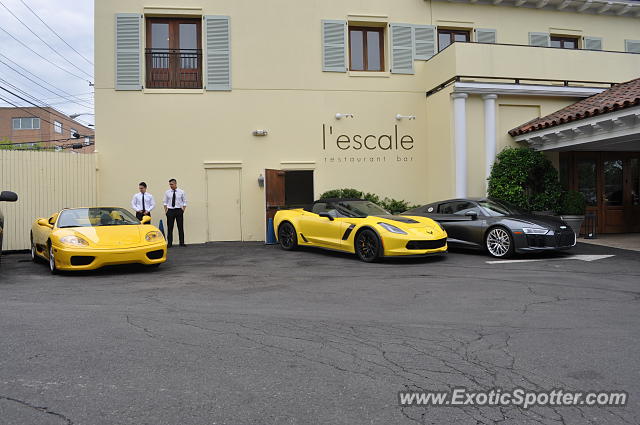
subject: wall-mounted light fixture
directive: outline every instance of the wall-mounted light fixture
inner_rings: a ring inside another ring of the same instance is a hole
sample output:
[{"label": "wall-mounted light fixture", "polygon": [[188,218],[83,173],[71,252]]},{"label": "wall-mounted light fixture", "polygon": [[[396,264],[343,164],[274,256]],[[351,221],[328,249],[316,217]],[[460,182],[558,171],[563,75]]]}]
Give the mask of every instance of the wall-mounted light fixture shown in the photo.
[{"label": "wall-mounted light fixture", "polygon": [[268,131],[265,129],[257,129],[252,132],[252,134],[255,136],[266,136],[268,135]]},{"label": "wall-mounted light fixture", "polygon": [[262,188],[264,187],[265,179],[263,175],[261,173],[258,178],[258,184],[260,188]]},{"label": "wall-mounted light fixture", "polygon": [[338,121],[339,120],[343,118],[354,118],[354,115],[350,113],[336,113],[335,117]]},{"label": "wall-mounted light fixture", "polygon": [[408,119],[409,120],[415,120],[416,118],[416,116],[412,115],[404,115],[398,114],[395,116],[396,120]]}]

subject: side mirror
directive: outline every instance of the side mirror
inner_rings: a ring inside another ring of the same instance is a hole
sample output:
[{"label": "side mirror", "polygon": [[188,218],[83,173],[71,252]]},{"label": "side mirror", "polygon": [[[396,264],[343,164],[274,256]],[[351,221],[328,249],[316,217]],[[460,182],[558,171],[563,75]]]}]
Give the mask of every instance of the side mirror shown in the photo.
[{"label": "side mirror", "polygon": [[141,219],[141,224],[147,224],[151,222],[151,217],[146,215]]},{"label": "side mirror", "polygon": [[16,193],[9,191],[2,191],[0,194],[0,201],[11,202],[15,202],[19,199]]},{"label": "side mirror", "polygon": [[51,229],[53,228],[53,225],[49,223],[49,221],[48,220],[44,218],[41,218],[37,220],[37,224],[40,226],[47,227]]},{"label": "side mirror", "polygon": [[464,215],[471,218],[471,220],[476,220],[478,217],[478,213],[475,211],[467,211]]},{"label": "side mirror", "polygon": [[324,218],[328,218],[330,221],[334,221],[334,219],[329,213],[325,212],[321,212],[320,214],[319,212],[319,216]]}]

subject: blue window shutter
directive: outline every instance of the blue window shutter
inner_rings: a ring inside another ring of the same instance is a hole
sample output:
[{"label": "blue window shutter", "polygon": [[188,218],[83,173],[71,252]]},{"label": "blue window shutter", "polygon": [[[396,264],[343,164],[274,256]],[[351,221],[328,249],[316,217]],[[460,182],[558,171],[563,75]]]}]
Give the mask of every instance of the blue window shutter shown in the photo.
[{"label": "blue window shutter", "polygon": [[115,54],[116,54],[115,85],[116,90],[142,90],[141,65],[141,26],[142,16],[139,14],[124,13],[115,15],[115,29],[116,33]]},{"label": "blue window shutter", "polygon": [[413,25],[414,33],[414,59],[419,60],[429,60],[437,51],[437,46],[436,42],[437,38],[436,31],[436,27],[431,25]]},{"label": "blue window shutter", "polygon": [[414,35],[413,26],[408,24],[399,24],[391,23],[390,25],[391,41],[391,72],[397,74],[414,74],[413,52],[414,48]]},{"label": "blue window shutter", "polygon": [[230,32],[230,16],[217,16],[209,15],[204,17],[205,25],[205,39],[206,51],[205,55],[206,75],[206,90],[211,91],[231,91],[231,55]]},{"label": "blue window shutter", "polygon": [[529,45],[533,46],[544,47],[549,47],[550,45],[550,34],[548,33],[530,32],[529,35]]},{"label": "blue window shutter", "polygon": [[480,43],[496,44],[496,29],[486,29],[476,28],[475,31],[475,42]]},{"label": "blue window shutter", "polygon": [[640,40],[625,40],[625,51],[631,53],[640,53]]},{"label": "blue window shutter", "polygon": [[597,37],[591,37],[585,36],[583,42],[583,49],[588,50],[602,50],[602,40],[604,39]]},{"label": "blue window shutter", "polygon": [[347,58],[346,52],[347,40],[347,25],[346,21],[334,20],[322,20],[323,64],[323,71],[332,72],[347,72],[346,60]]}]

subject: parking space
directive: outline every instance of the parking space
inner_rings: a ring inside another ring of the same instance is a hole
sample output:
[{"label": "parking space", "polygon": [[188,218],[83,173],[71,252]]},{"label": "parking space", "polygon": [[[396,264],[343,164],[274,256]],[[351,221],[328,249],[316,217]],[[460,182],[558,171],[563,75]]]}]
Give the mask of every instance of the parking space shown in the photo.
[{"label": "parking space", "polygon": [[[45,264],[32,264],[27,254],[4,255],[0,269],[0,321],[2,329],[0,349],[0,409],[3,423],[12,424],[330,424],[443,424],[537,423],[541,424],[640,423],[639,393],[640,257],[637,252],[580,244],[569,252],[516,258],[529,261],[495,263],[480,253],[450,252],[445,259],[397,259],[368,265],[349,255],[314,250],[286,251],[256,243],[216,243],[171,249],[168,261],[159,268],[121,267],[88,273],[51,276]],[[624,390],[630,394],[627,408],[570,407],[521,409],[514,407],[399,407],[399,390],[444,390],[461,386],[477,390],[523,387],[528,390]]]}]

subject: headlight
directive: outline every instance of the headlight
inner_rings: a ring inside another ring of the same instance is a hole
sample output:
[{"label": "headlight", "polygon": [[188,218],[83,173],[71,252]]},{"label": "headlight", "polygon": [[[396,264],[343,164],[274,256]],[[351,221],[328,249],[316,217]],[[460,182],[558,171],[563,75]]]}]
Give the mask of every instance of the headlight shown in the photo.
[{"label": "headlight", "polygon": [[549,231],[549,229],[543,228],[523,228],[524,233],[527,234],[531,234],[544,235],[548,233]]},{"label": "headlight", "polygon": [[87,241],[79,237],[75,236],[65,236],[60,239],[61,243],[69,245],[78,246],[88,246],[89,244]]},{"label": "headlight", "polygon": [[162,234],[158,231],[151,231],[146,234],[145,238],[148,242],[152,242],[162,238]]},{"label": "headlight", "polygon": [[382,222],[379,222],[378,225],[379,225],[386,230],[393,233],[400,234],[407,234],[406,232],[399,228],[390,224]]}]

